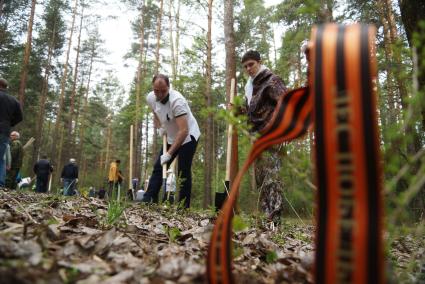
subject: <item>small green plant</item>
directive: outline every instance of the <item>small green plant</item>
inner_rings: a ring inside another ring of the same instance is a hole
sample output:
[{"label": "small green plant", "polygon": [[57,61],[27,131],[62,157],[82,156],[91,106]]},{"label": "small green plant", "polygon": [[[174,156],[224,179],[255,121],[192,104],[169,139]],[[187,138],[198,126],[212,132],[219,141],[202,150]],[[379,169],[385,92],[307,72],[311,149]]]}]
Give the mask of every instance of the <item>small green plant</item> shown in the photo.
[{"label": "small green plant", "polygon": [[106,223],[110,225],[113,225],[117,223],[127,206],[128,205],[124,203],[116,200],[110,200],[108,204],[108,208],[106,216]]},{"label": "small green plant", "polygon": [[244,251],[242,247],[238,244],[234,242],[233,243],[233,247],[232,254],[234,259],[242,255]]},{"label": "small green plant", "polygon": [[170,242],[174,242],[178,239],[177,238],[181,236],[181,230],[176,227],[170,227],[166,226],[165,229]]},{"label": "small green plant", "polygon": [[64,283],[75,283],[78,278],[80,274],[79,270],[76,268],[67,268],[64,273],[63,275],[64,279]]},{"label": "small green plant", "polygon": [[234,232],[239,232],[244,230],[248,228],[248,225],[243,218],[239,215],[235,215],[233,218],[232,222],[233,224],[233,228]]},{"label": "small green plant", "polygon": [[266,263],[270,264],[277,261],[278,257],[276,252],[274,251],[268,251],[265,258],[266,262]]}]

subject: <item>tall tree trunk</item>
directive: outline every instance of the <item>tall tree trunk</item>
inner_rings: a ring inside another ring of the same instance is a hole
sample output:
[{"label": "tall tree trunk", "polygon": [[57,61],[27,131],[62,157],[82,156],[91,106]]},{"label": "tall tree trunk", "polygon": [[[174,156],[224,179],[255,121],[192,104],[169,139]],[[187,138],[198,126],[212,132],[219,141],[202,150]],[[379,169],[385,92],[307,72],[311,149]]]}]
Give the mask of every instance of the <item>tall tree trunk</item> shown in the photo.
[{"label": "tall tree trunk", "polygon": [[108,166],[110,163],[110,151],[111,145],[112,131],[110,122],[110,117],[109,117],[107,125],[108,125],[107,130],[106,150],[105,161],[105,165],[104,172],[106,175],[108,167]]},{"label": "tall tree trunk", "polygon": [[[406,33],[409,44],[411,48],[415,47],[418,54],[419,63],[418,65],[419,67],[417,80],[418,82],[418,91],[423,94],[425,93],[425,57],[423,56],[425,53],[425,41],[422,36],[422,39],[415,42],[413,40],[415,32],[418,36],[425,34],[425,28],[421,27],[420,24],[421,21],[425,21],[425,1],[407,0],[399,0],[399,4],[401,13],[401,17]],[[425,99],[422,99],[420,107],[422,124],[422,132],[425,132]]]},{"label": "tall tree trunk", "polygon": [[160,8],[159,13],[157,19],[157,25],[156,30],[157,28],[156,38],[157,42],[156,42],[155,61],[155,74],[158,74],[159,70],[160,55],[159,53],[160,47],[161,29],[162,23],[163,5],[163,0],[160,0]]},{"label": "tall tree trunk", "polygon": [[19,100],[22,108],[24,105],[24,101],[26,84],[28,72],[28,68],[31,51],[32,43],[32,34],[34,19],[36,3],[36,0],[32,0],[30,16],[28,24],[27,37],[27,41],[25,47],[25,51],[23,60],[21,76],[20,81],[19,96]]},{"label": "tall tree trunk", "polygon": [[80,24],[78,37],[77,42],[76,58],[75,62],[73,78],[73,83],[71,95],[70,100],[70,107],[68,119],[68,141],[70,148],[69,146],[68,150],[71,154],[73,146],[72,143],[73,139],[71,139],[73,130],[73,120],[75,105],[75,101],[77,86],[79,67],[80,45],[81,47],[81,36],[83,24],[84,14],[84,6],[82,6],[82,9],[80,19]]},{"label": "tall tree trunk", "polygon": [[34,165],[37,161],[41,145],[42,136],[44,120],[45,110],[45,106],[47,98],[48,90],[48,84],[50,75],[51,67],[51,63],[53,55],[53,50],[56,40],[56,26],[57,22],[55,20],[52,30],[52,37],[49,44],[48,51],[47,62],[46,60],[45,71],[42,87],[39,106],[39,110],[37,119],[36,130],[36,135],[35,139],[31,165]]},{"label": "tall tree trunk", "polygon": [[[204,155],[205,159],[204,176],[204,190],[203,207],[206,208],[211,205],[211,196],[212,192],[211,187],[213,172],[214,171],[212,162],[213,158],[213,114],[209,110],[206,120],[205,124]],[[206,72],[206,81],[205,100],[206,108],[210,109],[212,105],[211,85],[212,83],[212,39],[211,35],[212,31],[212,10],[213,0],[208,0],[208,20],[207,43],[207,49]]]},{"label": "tall tree trunk", "polygon": [[139,57],[137,70],[136,89],[136,112],[134,122],[135,127],[134,136],[134,141],[136,146],[135,149],[135,155],[134,164],[130,166],[132,166],[132,172],[137,174],[135,176],[139,177],[140,169],[139,167],[140,163],[140,154],[141,150],[140,149],[141,135],[139,135],[139,118],[141,113],[140,108],[140,101],[142,81],[143,77],[142,76],[142,70],[144,50],[144,39],[145,35],[144,22],[145,5],[144,2],[142,4],[140,18],[140,23],[139,38],[140,36],[139,45],[140,43],[139,52]]},{"label": "tall tree trunk", "polygon": [[[85,97],[83,93],[85,73],[84,75],[84,71],[81,75],[80,85],[78,89],[78,101],[75,108],[76,109],[75,114],[75,130],[73,131],[78,131],[78,134],[81,128],[80,123],[80,113],[82,112],[82,108],[84,97]],[[75,132],[73,139],[73,143],[76,147],[79,143],[78,138],[79,140],[79,134],[78,136]],[[74,151],[75,150],[73,154],[76,157],[78,157],[78,151],[75,146]]]},{"label": "tall tree trunk", "polygon": [[[77,14],[78,0],[75,0],[75,2],[73,10],[72,23],[71,25],[69,39],[64,68],[61,80],[61,89],[58,108],[57,113],[54,132],[53,136],[52,151],[52,159],[56,154],[56,142],[57,138],[60,133],[61,126],[62,114],[62,109],[64,104],[65,88],[67,78],[68,74],[68,69],[69,57],[71,49],[76,15]],[[60,151],[56,157],[56,162],[57,160],[58,164],[61,159],[61,155]],[[61,139],[62,141],[62,136]]]},{"label": "tall tree trunk", "polygon": [[387,103],[389,107],[388,112],[389,113],[388,118],[390,125],[395,125],[399,119],[396,115],[400,112],[397,110],[397,106],[395,96],[394,77],[391,67],[391,61],[393,56],[391,44],[391,39],[389,26],[387,20],[386,22],[385,13],[382,13],[382,18],[384,37],[384,51],[386,60],[385,69],[387,76],[386,81]]},{"label": "tall tree trunk", "polygon": [[[156,37],[157,43],[156,41],[155,61],[155,68],[154,73],[158,75],[159,69],[160,56],[159,52],[160,48],[161,28],[162,21],[163,7],[163,0],[160,0],[160,8],[157,20],[157,32]],[[152,151],[153,155],[157,155],[156,154],[158,145],[157,140],[157,132],[155,127],[154,126],[153,139]],[[152,155],[152,161],[154,158]]]},{"label": "tall tree trunk", "polygon": [[[146,110],[145,119],[145,154],[144,169],[143,167],[144,173],[141,179],[141,182],[145,182],[144,181],[147,177],[148,160],[149,154],[149,136],[148,132],[149,128],[149,112],[150,111]],[[153,153],[152,155],[154,155]]]},{"label": "tall tree trunk", "polygon": [[78,161],[81,161],[82,156],[84,151],[83,146],[84,148],[84,141],[85,127],[86,129],[85,122],[85,118],[87,113],[88,105],[88,98],[90,90],[90,86],[92,73],[94,60],[95,56],[96,48],[95,44],[92,45],[90,60],[90,64],[88,76],[88,79],[86,87],[86,94],[85,92],[83,111],[80,119],[81,121],[81,125],[79,131],[79,146],[78,157]]},{"label": "tall tree trunk", "polygon": [[[224,5],[224,31],[225,41],[226,63],[226,68],[225,72],[226,80],[226,96],[227,102],[230,102],[231,82],[232,78],[236,78],[236,54],[235,50],[236,46],[235,42],[234,25],[234,0],[225,0]],[[232,144],[232,163],[230,173],[230,181],[233,181],[237,173],[238,169],[238,145],[237,132],[235,127],[233,131]],[[237,91],[235,95],[236,97]]]},{"label": "tall tree trunk", "polygon": [[176,29],[176,36],[175,43],[176,41],[175,48],[175,60],[176,76],[180,76],[179,62],[179,58],[180,34],[180,16],[181,0],[177,0],[177,12],[175,13]]},{"label": "tall tree trunk", "polygon": [[[403,74],[403,70],[402,66],[403,64],[401,56],[401,49],[396,47],[392,49],[393,58],[396,68],[394,68],[394,73],[399,93],[399,99],[404,112],[404,113],[408,113],[408,92],[407,87],[405,81],[407,80]],[[391,40],[391,45],[395,47],[400,40],[398,33],[391,1],[389,0],[381,0],[383,5],[386,16],[388,23]],[[413,143],[408,143],[407,148],[407,152],[412,155],[416,153],[421,147],[421,144],[419,136],[411,122],[406,122],[407,124],[406,132],[412,135]]]},{"label": "tall tree trunk", "polygon": [[176,57],[174,47],[173,28],[172,12],[173,10],[174,0],[169,0],[169,38],[170,46],[171,58],[171,62],[172,80],[175,81],[176,79]]}]

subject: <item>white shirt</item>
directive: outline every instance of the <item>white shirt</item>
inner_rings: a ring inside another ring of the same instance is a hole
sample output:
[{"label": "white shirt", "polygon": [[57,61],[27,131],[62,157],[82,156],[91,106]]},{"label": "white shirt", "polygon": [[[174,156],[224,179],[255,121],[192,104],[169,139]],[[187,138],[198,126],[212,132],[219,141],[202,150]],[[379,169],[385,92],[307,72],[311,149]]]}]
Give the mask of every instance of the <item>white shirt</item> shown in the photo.
[{"label": "white shirt", "polygon": [[252,98],[253,90],[253,82],[257,75],[266,69],[268,69],[263,65],[261,65],[259,70],[258,71],[253,77],[249,76],[248,80],[245,87],[245,97],[247,101],[247,105],[249,106]]},{"label": "white shirt", "polygon": [[186,115],[187,119],[188,127],[188,134],[182,144],[187,143],[191,141],[191,134],[197,141],[199,138],[201,133],[198,124],[191,111],[186,99],[177,91],[170,89],[168,101],[164,103],[157,101],[153,91],[147,95],[147,102],[150,107],[159,119],[162,127],[166,130],[167,136],[167,144],[173,144],[175,140],[178,131],[178,127],[176,122],[176,118],[181,116]]}]

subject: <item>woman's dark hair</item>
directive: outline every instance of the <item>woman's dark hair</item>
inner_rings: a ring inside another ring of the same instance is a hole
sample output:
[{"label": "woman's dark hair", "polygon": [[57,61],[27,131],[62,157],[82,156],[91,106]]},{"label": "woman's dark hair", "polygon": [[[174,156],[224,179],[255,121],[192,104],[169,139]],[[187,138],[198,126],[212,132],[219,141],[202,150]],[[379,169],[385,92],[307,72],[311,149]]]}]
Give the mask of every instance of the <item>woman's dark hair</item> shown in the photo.
[{"label": "woman's dark hair", "polygon": [[244,62],[251,59],[257,61],[261,61],[261,57],[259,52],[254,50],[248,50],[243,56],[241,60],[241,63],[245,63]]},{"label": "woman's dark hair", "polygon": [[169,77],[163,74],[157,74],[153,77],[152,82],[152,83],[156,83],[154,82],[159,79],[163,79],[168,87],[170,87]]}]

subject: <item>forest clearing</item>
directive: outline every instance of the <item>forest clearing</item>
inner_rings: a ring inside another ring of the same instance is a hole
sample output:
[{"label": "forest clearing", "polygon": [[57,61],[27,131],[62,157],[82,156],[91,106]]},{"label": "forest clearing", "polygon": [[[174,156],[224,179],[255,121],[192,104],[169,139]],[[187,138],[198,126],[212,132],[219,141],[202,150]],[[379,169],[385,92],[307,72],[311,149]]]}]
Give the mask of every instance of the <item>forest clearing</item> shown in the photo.
[{"label": "forest clearing", "polygon": [[425,274],[425,1],[233,0],[0,0],[0,283],[246,283],[424,283]]}]

